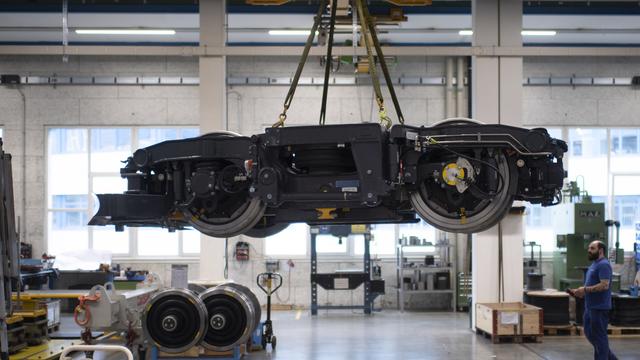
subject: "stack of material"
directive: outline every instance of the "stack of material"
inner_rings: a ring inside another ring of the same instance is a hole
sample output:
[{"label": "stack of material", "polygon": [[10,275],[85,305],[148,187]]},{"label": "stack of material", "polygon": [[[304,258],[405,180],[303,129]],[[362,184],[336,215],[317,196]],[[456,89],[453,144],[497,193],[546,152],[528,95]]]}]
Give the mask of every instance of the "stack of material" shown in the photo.
[{"label": "stack of material", "polygon": [[10,317],[6,318],[9,353],[13,354],[26,347],[27,347],[25,332],[24,319],[20,316],[15,315]]},{"label": "stack of material", "polygon": [[620,294],[614,294],[612,297],[612,308],[610,320],[611,325],[619,326],[640,327],[640,298],[636,296],[632,296]]},{"label": "stack of material", "polygon": [[525,302],[543,309],[543,325],[569,325],[570,318],[569,313],[569,294],[552,289],[548,289],[543,291],[527,291]]},{"label": "stack of material", "polygon": [[14,313],[23,318],[23,322],[25,330],[25,338],[28,345],[38,345],[48,341],[48,325],[47,310],[43,309],[36,309],[38,310],[24,311],[18,311]]}]

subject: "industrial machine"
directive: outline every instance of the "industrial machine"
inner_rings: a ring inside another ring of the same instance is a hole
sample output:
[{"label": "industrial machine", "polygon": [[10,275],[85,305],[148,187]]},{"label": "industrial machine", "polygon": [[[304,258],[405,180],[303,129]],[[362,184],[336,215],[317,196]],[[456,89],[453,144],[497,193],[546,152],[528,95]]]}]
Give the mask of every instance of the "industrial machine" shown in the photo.
[{"label": "industrial machine", "polygon": [[575,288],[583,285],[584,279],[584,272],[591,264],[587,257],[588,244],[595,240],[601,240],[607,245],[608,241],[604,215],[605,207],[604,203],[592,203],[588,197],[580,202],[559,204],[554,210],[554,227],[557,233],[557,246],[558,250],[554,251],[554,287],[558,289]]},{"label": "industrial machine", "polygon": [[[529,258],[524,259],[523,269],[524,277],[523,275],[527,290],[543,290],[543,279],[544,275],[542,272],[542,246],[534,242],[530,242],[525,244],[524,245],[524,249],[529,248]],[[537,248],[537,259],[536,257],[536,253]]]},{"label": "industrial machine", "polygon": [[[137,345],[142,338],[142,314],[151,297],[160,289],[160,284],[143,282],[139,289],[120,292],[116,291],[113,282],[94,286],[87,294],[79,297],[79,303],[74,312],[74,319],[77,325],[85,329],[85,334],[90,334],[91,330],[112,331],[118,331],[126,333],[127,345],[132,346]],[[90,337],[84,340],[90,342]]]},{"label": "industrial machine", "polygon": [[[514,200],[522,200],[545,206],[558,204],[565,174],[562,159],[568,147],[564,141],[551,138],[545,128],[527,129],[502,125],[485,125],[469,119],[451,119],[429,127],[404,126],[404,120],[375,30],[375,22],[363,0],[353,0],[350,12],[358,19],[361,38],[367,50],[367,72],[371,75],[380,123],[325,125],[328,87],[338,3],[321,0],[300,61],[277,122],[263,133],[248,137],[226,132],[217,132],[190,139],[168,141],[137,150],[126,162],[120,173],[128,182],[128,190],[123,194],[98,194],[100,208],[89,225],[114,225],[118,231],[127,226],[146,226],[165,227],[172,230],[190,227],[213,237],[229,237],[241,234],[258,237],[273,235],[295,221],[314,225],[418,222],[416,215],[443,231],[458,233],[472,233],[488,229],[504,217]],[[326,62],[319,126],[283,127],[311,46],[323,19],[329,19]],[[400,124],[392,127],[383,100],[377,65],[381,69]]]},{"label": "industrial machine", "polygon": [[[554,288],[559,289],[574,288],[584,285],[584,275],[590,264],[587,255],[587,249],[590,242],[597,240],[603,241],[609,249],[610,243],[609,227],[613,227],[618,222],[611,220],[605,221],[605,203],[594,203],[589,195],[579,189],[575,182],[571,182],[565,191],[569,196],[565,196],[576,202],[567,202],[556,206],[553,210],[553,225],[557,235],[557,246],[558,250],[554,251],[553,259],[554,277]],[[620,275],[614,272],[612,287],[613,292],[620,291]],[[616,246],[613,250],[616,263],[623,258],[623,254],[618,247],[620,242],[616,240]]]}]

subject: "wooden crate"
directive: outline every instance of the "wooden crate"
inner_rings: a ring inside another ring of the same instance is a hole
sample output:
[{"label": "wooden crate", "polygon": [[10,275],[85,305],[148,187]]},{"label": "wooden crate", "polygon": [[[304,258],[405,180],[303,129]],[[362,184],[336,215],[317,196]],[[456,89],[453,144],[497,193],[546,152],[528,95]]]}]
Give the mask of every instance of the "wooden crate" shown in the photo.
[{"label": "wooden crate", "polygon": [[532,337],[539,342],[544,334],[543,329],[543,313],[541,308],[519,302],[512,303],[480,303],[476,304],[476,330],[491,336],[493,342],[498,343],[501,339],[511,337],[517,337],[514,341],[519,342],[523,340],[523,337]]}]

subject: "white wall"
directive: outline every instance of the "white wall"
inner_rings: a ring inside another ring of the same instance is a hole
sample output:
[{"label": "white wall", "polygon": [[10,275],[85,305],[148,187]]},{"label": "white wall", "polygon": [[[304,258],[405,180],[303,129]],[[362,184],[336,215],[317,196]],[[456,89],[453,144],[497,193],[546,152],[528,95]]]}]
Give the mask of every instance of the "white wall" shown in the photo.
[{"label": "white wall", "polygon": [[[36,256],[44,251],[45,201],[45,126],[138,125],[198,125],[198,87],[188,86],[48,86],[22,86],[26,101],[26,138],[23,134],[23,104],[18,90],[0,87],[0,124],[4,129],[5,149],[13,155],[16,213],[22,215],[22,193],[26,194],[26,215],[23,240],[33,244]],[[577,87],[525,86],[524,91],[524,125],[640,126],[640,92],[630,87]],[[71,57],[68,63],[63,63],[60,57],[6,57],[0,57],[0,73],[17,73],[21,75],[101,75],[198,76],[198,59],[187,57]],[[247,134],[257,132],[277,121],[288,86],[229,86],[228,107],[229,129]],[[640,59],[622,58],[529,58],[524,61],[524,76],[633,76],[640,67]],[[378,120],[370,86],[336,86],[329,89],[327,124]],[[428,125],[444,118],[445,86],[406,86],[396,88],[407,123],[415,125]],[[228,59],[228,76],[292,76],[298,61],[294,58],[232,57]],[[298,90],[287,120],[289,124],[317,124],[322,88],[317,86],[302,86]],[[394,76],[445,76],[444,58],[409,57],[400,59],[390,68]],[[254,284],[256,274],[264,270],[261,241],[249,240],[253,244],[250,262],[241,264],[230,261],[229,276],[245,284]],[[309,305],[309,262],[305,259],[294,260],[296,267],[291,271],[292,285],[289,303]],[[395,306],[395,263],[383,261],[383,276],[387,281],[386,305]],[[137,269],[146,268],[168,278],[171,265],[154,262],[126,262]],[[351,293],[325,293],[320,292],[320,302],[351,303]],[[323,76],[318,58],[310,58],[303,76]],[[321,265],[321,271],[332,271],[336,268],[353,268],[362,264],[358,261],[353,263],[326,262]],[[190,264],[190,278],[198,278],[198,264],[193,259]],[[26,157],[26,193],[22,188],[24,154]],[[338,73],[342,76],[352,76],[352,69],[344,65]],[[391,117],[395,119],[391,100],[386,101]],[[361,302],[361,291],[353,294],[353,302]],[[287,298],[287,287],[280,291],[281,298]],[[437,298],[434,302],[446,304],[447,298]],[[552,279],[550,266],[545,279]],[[230,248],[239,238],[230,239]],[[22,151],[24,141],[26,146],[26,154]]]},{"label": "white wall", "polygon": [[[4,130],[5,150],[13,155],[16,214],[21,217],[22,240],[33,244],[35,257],[46,251],[44,240],[46,211],[45,190],[46,171],[45,160],[45,135],[47,126],[142,125],[198,125],[198,87],[182,86],[55,86],[21,86],[26,101],[25,105],[18,90],[4,86],[0,87],[0,124]],[[89,75],[197,75],[197,62],[190,58],[136,57],[127,58],[117,57],[71,57],[68,63],[63,63],[60,57],[0,57],[0,73],[41,76]],[[24,159],[26,154],[26,192],[22,188]],[[26,137],[22,131],[26,120]],[[62,168],[59,176],[65,176]],[[26,107],[26,117],[22,107]]]}]

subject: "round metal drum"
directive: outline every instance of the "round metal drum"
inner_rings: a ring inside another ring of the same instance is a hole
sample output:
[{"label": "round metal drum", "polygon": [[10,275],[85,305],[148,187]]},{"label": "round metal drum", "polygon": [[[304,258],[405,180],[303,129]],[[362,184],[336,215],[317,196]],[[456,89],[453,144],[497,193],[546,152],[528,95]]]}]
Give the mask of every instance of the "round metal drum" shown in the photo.
[{"label": "round metal drum", "polygon": [[261,310],[257,297],[247,287],[233,283],[228,283],[209,289],[199,295],[207,310],[206,332],[200,344],[205,348],[216,351],[226,351],[239,344],[246,342],[260,322]]},{"label": "round metal drum", "polygon": [[143,314],[143,329],[145,337],[160,350],[169,353],[178,353],[183,352],[196,345],[201,341],[205,333],[206,307],[194,292],[184,289],[169,289],[157,293],[148,303]]}]

